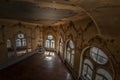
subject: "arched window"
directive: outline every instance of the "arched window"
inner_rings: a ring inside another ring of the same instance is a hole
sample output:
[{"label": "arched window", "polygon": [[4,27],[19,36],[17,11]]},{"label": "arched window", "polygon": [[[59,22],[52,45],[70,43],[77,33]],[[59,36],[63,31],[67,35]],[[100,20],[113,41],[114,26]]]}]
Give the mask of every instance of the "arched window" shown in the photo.
[{"label": "arched window", "polygon": [[112,78],[110,74],[105,70],[103,69],[98,69],[97,72],[95,80],[112,80]]},{"label": "arched window", "polygon": [[48,35],[47,39],[45,43],[45,47],[48,48],[53,48],[51,49],[55,48],[55,43],[54,39],[52,35]]},{"label": "arched window", "polygon": [[26,46],[26,39],[22,39],[22,45],[25,46]]},{"label": "arched window", "polygon": [[69,64],[72,65],[73,68],[74,62],[74,55],[75,51],[74,50],[74,44],[72,40],[68,41],[66,49],[66,59]]},{"label": "arched window", "polygon": [[93,60],[98,63],[101,64],[105,64],[108,60],[108,58],[103,51],[98,48],[94,47],[93,46],[90,50],[90,54]]},{"label": "arched window", "polygon": [[48,39],[51,40],[53,39],[53,36],[52,35],[48,35]]},{"label": "arched window", "polygon": [[24,34],[21,33],[17,35],[16,43],[16,47],[25,47],[26,45],[26,40]]},{"label": "arched window", "polygon": [[50,45],[48,44],[50,44],[48,39],[47,41],[46,39],[46,48],[49,48]]},{"label": "arched window", "polygon": [[[110,72],[108,72],[104,69],[102,68],[104,67],[108,67],[108,68],[111,72],[112,70],[113,69],[107,66],[111,66],[111,64],[107,64],[106,66],[106,64],[109,60],[107,55],[100,49],[96,47],[90,47],[92,48],[88,48],[86,52],[85,50],[85,52],[82,56],[81,58],[85,60],[82,61],[84,61],[82,65],[84,67],[82,68],[81,69],[81,73],[82,71],[81,76],[81,80],[112,80],[112,76],[108,73]],[[88,59],[84,58],[85,55]],[[96,66],[93,66],[94,65]]]},{"label": "arched window", "polygon": [[7,42],[7,48],[11,48],[11,40],[8,39]]},{"label": "arched window", "polygon": [[21,55],[26,53],[27,49],[26,51],[27,43],[26,38],[24,34],[23,33],[19,33],[18,35],[17,33],[16,40],[16,50],[17,56],[21,56]]},{"label": "arched window", "polygon": [[16,42],[16,47],[21,47],[21,39],[17,39]]},{"label": "arched window", "polygon": [[87,59],[85,59],[83,65],[82,78],[82,80],[92,80],[93,68],[93,66],[91,62]]},{"label": "arched window", "polygon": [[59,52],[61,57],[63,57],[63,42],[62,37],[59,41]]},{"label": "arched window", "polygon": [[55,41],[53,40],[51,40],[51,48],[55,48]]}]

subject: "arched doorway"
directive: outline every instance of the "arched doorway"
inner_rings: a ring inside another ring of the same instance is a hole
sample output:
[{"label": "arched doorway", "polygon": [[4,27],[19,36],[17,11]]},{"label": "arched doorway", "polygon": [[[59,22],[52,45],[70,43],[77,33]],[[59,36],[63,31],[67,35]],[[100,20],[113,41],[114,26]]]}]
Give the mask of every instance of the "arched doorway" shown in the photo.
[{"label": "arched doorway", "polygon": [[80,64],[80,68],[79,72],[80,76],[79,75],[79,80],[113,80],[113,75],[112,77],[113,71],[112,67],[109,66],[111,66],[109,58],[104,51],[101,50],[103,49],[96,47],[88,47],[84,49],[81,56]]}]

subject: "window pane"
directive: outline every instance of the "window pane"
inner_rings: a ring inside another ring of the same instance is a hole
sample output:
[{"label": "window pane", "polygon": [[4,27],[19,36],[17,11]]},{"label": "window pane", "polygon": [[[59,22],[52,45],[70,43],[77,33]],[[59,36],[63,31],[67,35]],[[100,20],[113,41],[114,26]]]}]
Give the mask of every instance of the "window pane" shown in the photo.
[{"label": "window pane", "polygon": [[21,47],[21,41],[22,40],[18,39],[16,41],[16,47]]},{"label": "window pane", "polygon": [[69,45],[71,48],[74,48],[74,45],[73,41],[70,40]]},{"label": "window pane", "polygon": [[93,53],[91,53],[91,55],[94,61],[97,61],[97,54]]},{"label": "window pane", "polygon": [[83,77],[87,72],[87,65],[84,64],[82,73]]},{"label": "window pane", "polygon": [[87,76],[90,80],[92,76],[92,69],[91,71],[90,67],[88,67],[88,72]]},{"label": "window pane", "polygon": [[70,62],[70,53],[71,52],[67,51],[67,61]]},{"label": "window pane", "polygon": [[52,40],[53,38],[53,36],[52,35],[48,35],[48,39]]},{"label": "window pane", "polygon": [[24,38],[24,34],[18,34],[18,38]]},{"label": "window pane", "polygon": [[96,75],[96,79],[94,80],[104,80],[102,76],[98,75]]},{"label": "window pane", "polygon": [[49,40],[46,40],[46,48],[47,48],[51,47],[49,46],[50,44]]},{"label": "window pane", "polygon": [[82,74],[85,80],[92,80],[92,71],[88,65],[84,64],[83,70]]},{"label": "window pane", "polygon": [[94,47],[89,50],[92,52],[97,53],[98,52],[98,48]]},{"label": "window pane", "polygon": [[103,57],[99,56],[98,57],[97,62],[99,63],[103,63],[107,62],[107,59]]},{"label": "window pane", "polygon": [[51,48],[55,48],[55,41],[53,39],[51,42]]},{"label": "window pane", "polygon": [[[108,80],[112,80],[112,76],[109,74],[110,73],[103,69],[98,69],[97,74],[101,74],[99,76],[103,75],[101,76],[105,78]],[[97,78],[97,76],[95,77]],[[96,79],[96,80],[97,80],[98,79]]]},{"label": "window pane", "polygon": [[89,61],[91,60],[85,59],[83,65],[83,67],[82,76],[84,80],[92,80],[92,76],[93,70],[92,71],[93,67],[93,66],[91,62]]},{"label": "window pane", "polygon": [[95,47],[91,48],[90,54],[92,59],[96,62],[100,64],[104,64],[107,63],[108,59],[104,52],[101,50]]},{"label": "window pane", "polygon": [[71,63],[73,67],[74,64],[74,55],[71,55]]},{"label": "window pane", "polygon": [[26,46],[26,39],[22,39],[22,45],[25,46]]},{"label": "window pane", "polygon": [[7,40],[7,48],[11,48],[11,41],[9,40]]}]

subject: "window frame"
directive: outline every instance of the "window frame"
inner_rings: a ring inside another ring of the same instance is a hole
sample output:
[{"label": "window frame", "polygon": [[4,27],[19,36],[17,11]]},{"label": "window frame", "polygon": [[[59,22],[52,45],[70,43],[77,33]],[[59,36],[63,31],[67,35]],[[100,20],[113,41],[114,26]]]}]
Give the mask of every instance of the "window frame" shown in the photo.
[{"label": "window frame", "polygon": [[[75,51],[75,47],[71,47],[70,42],[72,41],[73,45],[75,46],[72,40],[69,40],[67,43],[66,48],[66,60],[69,65],[73,68],[74,64],[74,57]],[[74,51],[74,54],[71,52]],[[68,57],[69,57],[69,58],[68,59]],[[73,59],[72,60],[72,58],[73,58]]]},{"label": "window frame", "polygon": [[[45,42],[45,47],[49,49],[54,49],[55,47],[55,41],[53,35],[49,34],[47,37],[46,41]],[[49,39],[49,37],[50,36],[53,38]]]},{"label": "window frame", "polygon": [[[20,33],[17,34],[16,43],[16,47],[19,48],[26,47],[27,45],[27,41],[25,35],[26,34]],[[22,37],[19,36],[22,35]],[[19,40],[19,41],[18,42],[18,40]],[[24,43],[24,44],[23,45],[23,43]],[[20,45],[17,45],[18,44]]]}]

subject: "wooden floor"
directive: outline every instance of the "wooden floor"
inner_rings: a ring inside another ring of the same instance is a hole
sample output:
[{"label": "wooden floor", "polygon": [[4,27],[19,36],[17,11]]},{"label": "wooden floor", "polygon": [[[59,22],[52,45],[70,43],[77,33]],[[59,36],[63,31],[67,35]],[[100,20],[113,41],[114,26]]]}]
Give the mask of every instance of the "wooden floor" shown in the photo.
[{"label": "wooden floor", "polygon": [[72,77],[67,69],[61,61],[58,56],[53,54],[54,55],[49,56],[44,54],[36,54],[26,59],[25,60],[18,63],[2,70],[0,70],[0,80],[73,80]]}]

